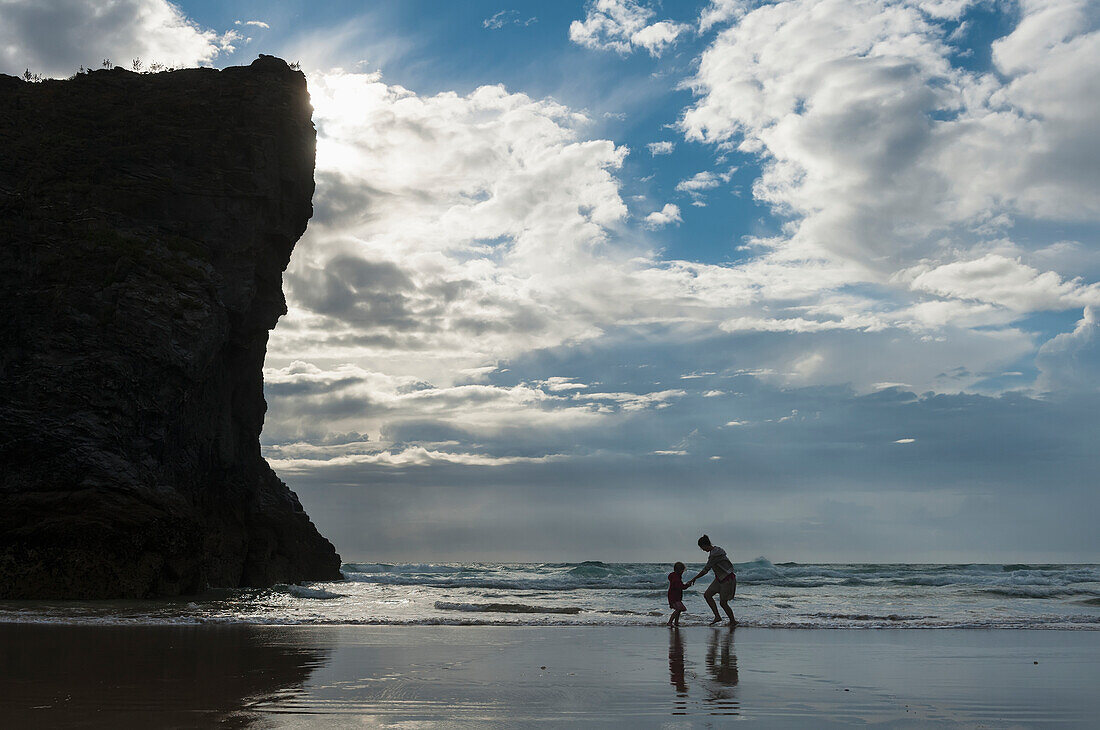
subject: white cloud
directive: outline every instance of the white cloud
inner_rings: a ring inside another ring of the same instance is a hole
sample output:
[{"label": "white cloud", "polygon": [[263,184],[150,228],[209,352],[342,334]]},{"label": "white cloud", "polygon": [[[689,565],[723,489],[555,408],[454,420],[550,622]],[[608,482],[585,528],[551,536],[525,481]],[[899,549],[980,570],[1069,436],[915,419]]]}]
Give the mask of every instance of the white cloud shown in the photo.
[{"label": "white cloud", "polygon": [[264,29],[270,29],[270,25],[264,21],[254,20],[243,21],[241,20],[236,20],[234,25],[252,26]]},{"label": "white cloud", "polygon": [[647,147],[652,156],[672,154],[675,144],[670,141],[658,141],[660,142],[648,143]]},{"label": "white cloud", "polygon": [[1100,113],[1100,97],[1087,86],[1100,75],[1100,35],[1088,28],[1081,2],[1024,3],[1024,16],[1015,30],[994,44],[994,59],[1005,78],[958,69],[950,64],[951,51],[934,18],[958,15],[961,3],[923,4],[877,0],[796,0],[762,6],[743,14],[706,49],[691,85],[701,98],[680,120],[686,137],[762,156],[765,171],[754,187],[754,196],[794,219],[788,235],[770,242],[809,257],[845,258],[868,268],[865,277],[878,282],[898,268],[926,257],[940,258],[944,236],[960,242],[975,239],[971,232],[993,220],[1004,222],[1014,215],[1095,220],[1100,216],[1100,167],[1092,122]]},{"label": "white cloud", "polygon": [[720,183],[719,177],[714,172],[704,171],[694,175],[690,178],[681,181],[677,184],[676,190],[683,192],[700,192],[718,187]]},{"label": "white cloud", "polygon": [[596,401],[610,401],[616,405],[624,411],[638,411],[651,408],[666,408],[670,401],[683,397],[687,394],[685,390],[675,389],[646,393],[606,392],[585,393],[573,397]]},{"label": "white cloud", "polygon": [[745,0],[712,0],[709,4],[702,9],[698,23],[700,32],[705,32],[717,25],[723,24],[744,14],[750,8],[750,3]]},{"label": "white cloud", "polygon": [[547,390],[551,392],[556,392],[580,390],[584,390],[589,387],[587,384],[575,382],[572,378],[558,376],[554,376],[542,381]]},{"label": "white cloud", "polygon": [[329,458],[282,458],[274,453],[267,453],[267,460],[274,469],[292,475],[303,471],[310,472],[319,469],[366,465],[397,468],[404,467],[426,467],[444,464],[485,467],[545,463],[564,459],[563,455],[553,454],[535,457],[509,456],[497,456],[466,452],[458,452],[428,449],[422,446],[410,446],[399,451],[382,450],[366,453],[345,453]]},{"label": "white cloud", "polygon": [[695,205],[702,205],[705,197],[705,192],[716,188],[729,179],[729,175],[722,175],[709,171],[703,171],[677,183],[675,189],[679,192],[688,194]]},{"label": "white cloud", "polygon": [[560,105],[506,92],[502,87],[483,87],[464,97],[449,93],[427,98],[382,82],[377,74],[333,74],[311,76],[311,91],[319,132],[317,213],[304,239],[298,244],[287,276],[290,313],[273,336],[272,353],[324,350],[331,356],[350,359],[382,355],[434,380],[459,368],[477,367],[527,349],[597,335],[591,311],[602,306],[599,288],[618,264],[594,253],[607,238],[606,229],[627,214],[613,174],[627,151],[606,140],[584,140],[577,132],[587,119]]},{"label": "white cloud", "polygon": [[654,229],[664,227],[674,223],[678,223],[682,221],[680,208],[674,204],[669,203],[664,205],[660,211],[655,211],[651,213],[644,218],[644,224],[649,228]]},{"label": "white cloud", "polygon": [[649,23],[654,14],[653,10],[633,0],[593,0],[586,7],[586,18],[582,21],[576,20],[571,23],[569,30],[570,41],[589,48],[614,51],[624,55],[639,47],[645,49],[653,56],[659,56],[669,46],[675,43],[679,36],[690,29],[688,25],[667,20]]},{"label": "white cloud", "polygon": [[1100,284],[1086,286],[1077,281],[1066,281],[1054,272],[1041,272],[1016,260],[997,254],[988,254],[978,259],[954,262],[933,268],[924,266],[902,273],[904,278],[917,271],[910,284],[911,288],[947,297],[978,300],[1000,305],[1019,312],[1030,312],[1046,310],[1064,310],[1088,304],[1100,305]]},{"label": "white cloud", "polygon": [[667,46],[674,44],[677,38],[687,29],[687,25],[666,21],[659,21],[643,28],[632,35],[630,39],[632,44],[644,48],[653,56],[659,56]]},{"label": "white cloud", "polygon": [[113,65],[129,67],[133,59],[140,59],[146,64],[157,62],[171,66],[188,66],[211,63],[221,52],[231,52],[233,37],[202,28],[190,20],[173,4],[164,0],[114,0],[104,3],[93,0],[61,0],[45,3],[34,0],[5,0],[0,6],[0,71],[20,75],[25,68],[51,77],[64,77],[75,73],[78,67],[98,68],[103,59],[111,58]]},{"label": "white cloud", "polygon": [[537,22],[537,18],[533,17],[523,18],[517,10],[501,10],[482,21],[483,28],[491,30],[500,30],[506,25],[516,25],[527,26]]},{"label": "white cloud", "polygon": [[[768,272],[759,288],[761,303],[789,297],[802,285],[802,302],[783,313],[741,312],[721,324],[728,331],[824,333],[857,330],[869,333],[900,327],[935,342],[945,330],[998,332],[998,348],[1019,353],[1027,341],[1008,325],[1031,312],[1097,305],[1099,285],[1038,266],[1075,266],[1086,259],[1062,244],[1029,251],[1026,244],[1002,238],[1018,218],[1095,224],[1100,218],[1100,161],[1094,122],[1100,112],[1092,80],[1099,78],[1100,32],[1092,29],[1082,1],[1022,3],[1018,26],[992,45],[996,73],[975,73],[952,65],[952,44],[938,19],[959,17],[967,2],[916,3],[903,0],[793,0],[751,8],[739,3],[717,2],[704,11],[703,29],[729,22],[703,54],[691,85],[700,97],[679,122],[686,139],[710,143],[725,155],[742,153],[760,157],[764,171],[753,187],[754,196],[788,221],[778,235],[749,242],[760,254],[741,269]],[[794,382],[826,378],[838,365],[820,352],[777,369]],[[719,180],[703,174],[678,185],[698,205]],[[874,288],[878,295],[837,297],[843,287]],[[808,272],[830,271],[828,284]],[[894,381],[908,366],[882,380]]]},{"label": "white cloud", "polygon": [[1086,307],[1081,318],[1073,331],[1057,335],[1041,347],[1036,361],[1041,374],[1035,387],[1040,391],[1094,391],[1100,388],[1100,326],[1094,307]]}]

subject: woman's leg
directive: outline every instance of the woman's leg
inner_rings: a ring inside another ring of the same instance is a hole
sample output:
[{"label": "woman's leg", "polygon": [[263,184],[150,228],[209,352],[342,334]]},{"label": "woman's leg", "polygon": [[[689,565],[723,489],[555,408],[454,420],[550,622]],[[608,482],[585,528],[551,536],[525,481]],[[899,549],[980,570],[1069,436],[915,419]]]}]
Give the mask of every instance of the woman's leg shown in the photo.
[{"label": "woman's leg", "polygon": [[[720,592],[721,606],[729,618],[731,625],[737,624],[733,611],[728,602],[734,598],[736,591],[736,575],[729,579],[728,584],[733,584]],[[714,613],[717,615],[717,611]]]},{"label": "woman's leg", "polygon": [[721,621],[721,617],[714,599],[713,595],[719,591],[719,583],[715,580],[710,585],[703,594],[705,600],[712,611],[714,616],[714,621],[711,623],[717,623]]}]

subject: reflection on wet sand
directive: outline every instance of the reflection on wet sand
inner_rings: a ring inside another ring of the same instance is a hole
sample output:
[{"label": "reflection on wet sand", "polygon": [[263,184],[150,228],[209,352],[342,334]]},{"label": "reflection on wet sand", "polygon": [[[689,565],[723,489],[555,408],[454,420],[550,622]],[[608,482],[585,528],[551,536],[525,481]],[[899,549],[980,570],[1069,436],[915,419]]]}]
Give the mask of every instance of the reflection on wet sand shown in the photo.
[{"label": "reflection on wet sand", "polygon": [[223,727],[248,727],[262,718],[254,707],[293,696],[314,670],[328,661],[329,650],[273,640],[271,631],[261,636],[254,626],[189,626],[79,627],[48,625],[0,625],[0,717],[8,727],[64,727],[93,725],[99,727],[189,727],[218,724]]},{"label": "reflection on wet sand", "polygon": [[736,656],[733,652],[733,639],[734,633],[732,629],[717,629],[710,633],[706,658],[707,672],[714,681],[708,688],[709,695],[707,699],[713,706],[714,714],[739,714],[739,705],[734,688],[738,683],[738,672]]},{"label": "reflection on wet sand", "polygon": [[685,677],[684,640],[678,628],[671,628],[670,633],[668,655],[670,682],[676,689],[676,697],[672,714],[677,715],[687,714],[687,706],[688,688]]},{"label": "reflection on wet sand", "polygon": [[668,663],[670,676],[670,683],[675,689],[672,714],[677,715],[690,714],[689,703],[689,679],[696,680],[707,713],[721,715],[740,715],[740,705],[735,688],[739,680],[737,662],[733,649],[733,630],[716,629],[709,633],[704,664],[707,676],[701,676],[688,670],[688,662],[685,658],[685,637],[678,628],[672,628],[669,633]]}]

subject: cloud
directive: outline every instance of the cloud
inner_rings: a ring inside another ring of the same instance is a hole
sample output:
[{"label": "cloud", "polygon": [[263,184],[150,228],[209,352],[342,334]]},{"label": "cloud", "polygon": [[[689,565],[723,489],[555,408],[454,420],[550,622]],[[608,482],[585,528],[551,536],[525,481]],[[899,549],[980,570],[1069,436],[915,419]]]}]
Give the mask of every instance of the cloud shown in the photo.
[{"label": "cloud", "polygon": [[536,17],[522,18],[517,10],[502,10],[483,20],[482,22],[483,28],[491,30],[500,30],[506,25],[516,25],[527,26],[538,21]]},{"label": "cloud", "polygon": [[[318,348],[349,359],[377,353],[418,361],[425,377],[483,365],[523,350],[596,335],[590,312],[596,301],[582,301],[617,262],[593,253],[607,238],[607,228],[627,215],[614,175],[627,151],[606,140],[586,140],[577,133],[587,118],[553,102],[536,100],[495,87],[483,87],[464,97],[449,93],[426,98],[381,82],[377,74],[333,74],[311,76],[311,91],[319,130],[317,216],[297,249],[287,276],[290,312],[272,343],[272,351],[302,352]],[[585,272],[576,271],[580,261],[590,262]]]},{"label": "cloud", "polygon": [[1100,113],[1096,95],[1086,89],[1100,60],[1100,34],[1089,30],[1082,3],[1023,4],[1023,17],[1013,31],[992,45],[997,75],[969,71],[951,65],[952,48],[936,19],[961,12],[958,8],[876,0],[795,0],[765,5],[744,13],[708,47],[690,84],[700,98],[679,122],[686,138],[761,157],[765,167],[753,195],[793,221],[788,234],[770,243],[809,256],[855,260],[868,269],[865,277],[875,280],[925,257],[937,257],[946,236],[964,258],[976,242],[973,232],[988,222],[1019,216],[1096,221],[1100,215],[1100,171],[1088,121]]},{"label": "cloud", "polygon": [[1072,332],[1059,334],[1041,346],[1036,362],[1041,374],[1035,386],[1040,391],[1095,391],[1100,389],[1100,330],[1095,307],[1085,307],[1083,315]]},{"label": "cloud", "polygon": [[398,451],[382,450],[369,453],[343,454],[328,459],[306,458],[282,458],[272,455],[266,457],[273,468],[292,475],[299,472],[354,466],[375,466],[395,468],[410,467],[431,467],[443,464],[463,466],[494,467],[527,463],[546,463],[559,459],[559,455],[548,455],[536,457],[508,456],[496,456],[465,452],[453,452],[428,449],[422,446],[411,446]]},{"label": "cloud", "polygon": [[652,156],[665,155],[671,154],[676,144],[670,141],[659,141],[661,142],[648,143],[647,147]]},{"label": "cloud", "polygon": [[664,205],[662,209],[648,214],[644,219],[644,223],[648,228],[655,229],[667,226],[674,223],[678,223],[682,221],[680,209],[677,205],[669,203]]},{"label": "cloud", "polygon": [[954,262],[935,267],[922,266],[901,273],[902,278],[912,277],[910,285],[912,289],[960,299],[972,299],[1000,305],[1019,312],[1031,312],[1047,310],[1064,310],[1088,304],[1100,305],[1100,285],[1094,284],[1086,286],[1077,281],[1066,281],[1054,272],[1041,272],[1016,260],[997,254],[988,254],[978,259]]},{"label": "cloud", "polygon": [[0,5],[0,71],[19,75],[26,68],[50,77],[64,77],[75,73],[78,67],[98,68],[102,60],[109,58],[116,65],[129,66],[132,59],[142,59],[146,64],[157,62],[170,66],[208,65],[222,52],[233,52],[232,41],[240,35],[220,35],[212,30],[202,28],[188,18],[173,4],[164,0],[114,0],[104,3],[93,0],[61,0],[45,3],[32,0],[8,0]]},{"label": "cloud", "polygon": [[745,0],[711,0],[711,2],[701,10],[698,26],[700,32],[705,32],[717,25],[725,24],[732,19],[740,17],[749,9],[750,3]]},{"label": "cloud", "polygon": [[653,10],[633,0],[593,0],[586,7],[586,18],[582,21],[576,20],[571,23],[569,30],[570,41],[592,49],[616,51],[624,56],[636,48],[644,48],[654,57],[659,56],[669,46],[675,43],[679,36],[690,29],[688,25],[666,20],[653,23],[647,22],[655,15]]},{"label": "cloud", "polygon": [[241,20],[236,20],[234,23],[235,25],[252,26],[264,29],[270,29],[270,25],[264,21],[254,20],[243,21]]},{"label": "cloud", "polygon": [[709,171],[704,171],[695,174],[691,177],[678,182],[675,188],[678,192],[687,193],[692,199],[694,205],[701,206],[705,197],[703,193],[718,187],[724,182],[728,182],[733,172],[719,174]]}]

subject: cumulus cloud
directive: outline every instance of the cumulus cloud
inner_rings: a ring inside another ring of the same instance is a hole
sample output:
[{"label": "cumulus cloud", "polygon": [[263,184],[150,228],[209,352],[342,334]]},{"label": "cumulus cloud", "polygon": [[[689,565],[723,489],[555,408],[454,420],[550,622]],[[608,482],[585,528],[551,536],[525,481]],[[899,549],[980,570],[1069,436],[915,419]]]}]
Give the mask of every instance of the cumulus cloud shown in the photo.
[{"label": "cumulus cloud", "polygon": [[954,262],[935,267],[921,266],[901,273],[901,278],[912,276],[911,288],[958,299],[972,299],[997,304],[1019,312],[1031,312],[1047,310],[1064,310],[1088,304],[1100,305],[1100,284],[1084,285],[1078,280],[1066,281],[1052,271],[1041,272],[1016,260],[997,254],[988,254],[978,259]]},{"label": "cumulus cloud", "polygon": [[[764,299],[781,299],[777,281],[804,284],[804,313],[794,307],[784,316],[751,312],[723,320],[730,331],[815,332],[904,328],[933,339],[943,327],[988,328],[1024,345],[1007,325],[1032,312],[1095,306],[1100,289],[1094,282],[1037,267],[1078,262],[1059,243],[1043,249],[1005,236],[1017,220],[1096,223],[1100,218],[1100,168],[1091,121],[1100,113],[1093,90],[1100,37],[1081,1],[1023,3],[1014,29],[993,43],[991,72],[967,70],[952,63],[958,39],[942,21],[960,19],[970,3],[920,3],[880,0],[793,0],[754,8],[738,2],[713,2],[701,15],[701,30],[726,24],[704,52],[690,84],[700,99],[679,120],[685,139],[712,144],[723,156],[747,155],[759,159],[763,170],[753,187],[754,196],[786,221],[779,234],[749,241],[761,255],[743,266],[776,277],[761,288]],[[720,181],[703,172],[677,186],[699,206]],[[857,288],[877,287],[879,296],[854,297],[837,293]],[[829,284],[806,274],[829,271]]]},{"label": "cumulus cloud", "polygon": [[1088,26],[1082,2],[1024,3],[1024,16],[1014,31],[993,44],[993,56],[999,76],[963,70],[951,64],[952,49],[936,19],[959,10],[880,0],[795,0],[756,8],[722,31],[702,56],[692,86],[701,98],[680,120],[685,137],[760,156],[766,167],[754,187],[755,196],[795,220],[791,235],[772,242],[814,256],[849,258],[879,273],[935,253],[945,235],[973,241],[972,230],[1002,214],[1096,220],[1100,212],[1100,175],[1087,121],[1100,113],[1089,79],[1095,79],[1100,36]]},{"label": "cumulus cloud", "polygon": [[166,0],[112,0],[106,3],[93,0],[61,0],[45,3],[34,0],[7,0],[0,4],[0,71],[19,75],[26,68],[47,76],[62,77],[71,75],[81,66],[98,69],[102,60],[109,58],[117,65],[129,66],[132,59],[141,59],[147,64],[154,61],[171,66],[186,66],[211,63],[220,53],[233,51],[232,43],[239,35],[220,35],[212,30],[202,28],[189,19],[174,5]]},{"label": "cumulus cloud", "polygon": [[664,205],[661,210],[652,212],[644,218],[644,223],[648,228],[655,229],[667,226],[674,223],[678,223],[682,221],[681,212],[678,206],[674,204],[669,203]]},{"label": "cumulus cloud", "polygon": [[1060,334],[1044,344],[1038,353],[1037,364],[1041,373],[1036,386],[1039,391],[1095,391],[1100,389],[1100,328],[1095,307],[1085,307],[1083,315],[1072,332]]},{"label": "cumulus cloud", "polygon": [[665,49],[676,42],[680,35],[689,30],[688,25],[667,20],[650,23],[655,11],[633,0],[593,0],[586,6],[586,19],[572,21],[569,30],[570,40],[585,47],[602,50],[610,50],[625,55],[637,48],[644,48],[653,56],[660,56]]},{"label": "cumulus cloud", "polygon": [[590,259],[592,283],[614,262],[593,258],[594,248],[606,240],[607,228],[627,214],[613,173],[627,152],[606,140],[585,140],[577,133],[587,119],[561,105],[506,92],[502,87],[484,87],[465,97],[449,93],[427,98],[382,82],[377,74],[335,74],[312,76],[311,89],[319,131],[317,215],[305,239],[299,244],[287,277],[291,311],[273,342],[273,350],[303,351],[317,346],[352,357],[384,352],[391,358],[404,351],[433,377],[457,365],[473,368],[525,349],[595,334],[584,302],[572,302],[568,286],[583,292],[587,276],[576,271],[577,261]]},{"label": "cumulus cloud", "polygon": [[675,144],[670,141],[659,141],[661,142],[648,143],[647,147],[650,153],[654,156],[671,154],[674,150]]}]

